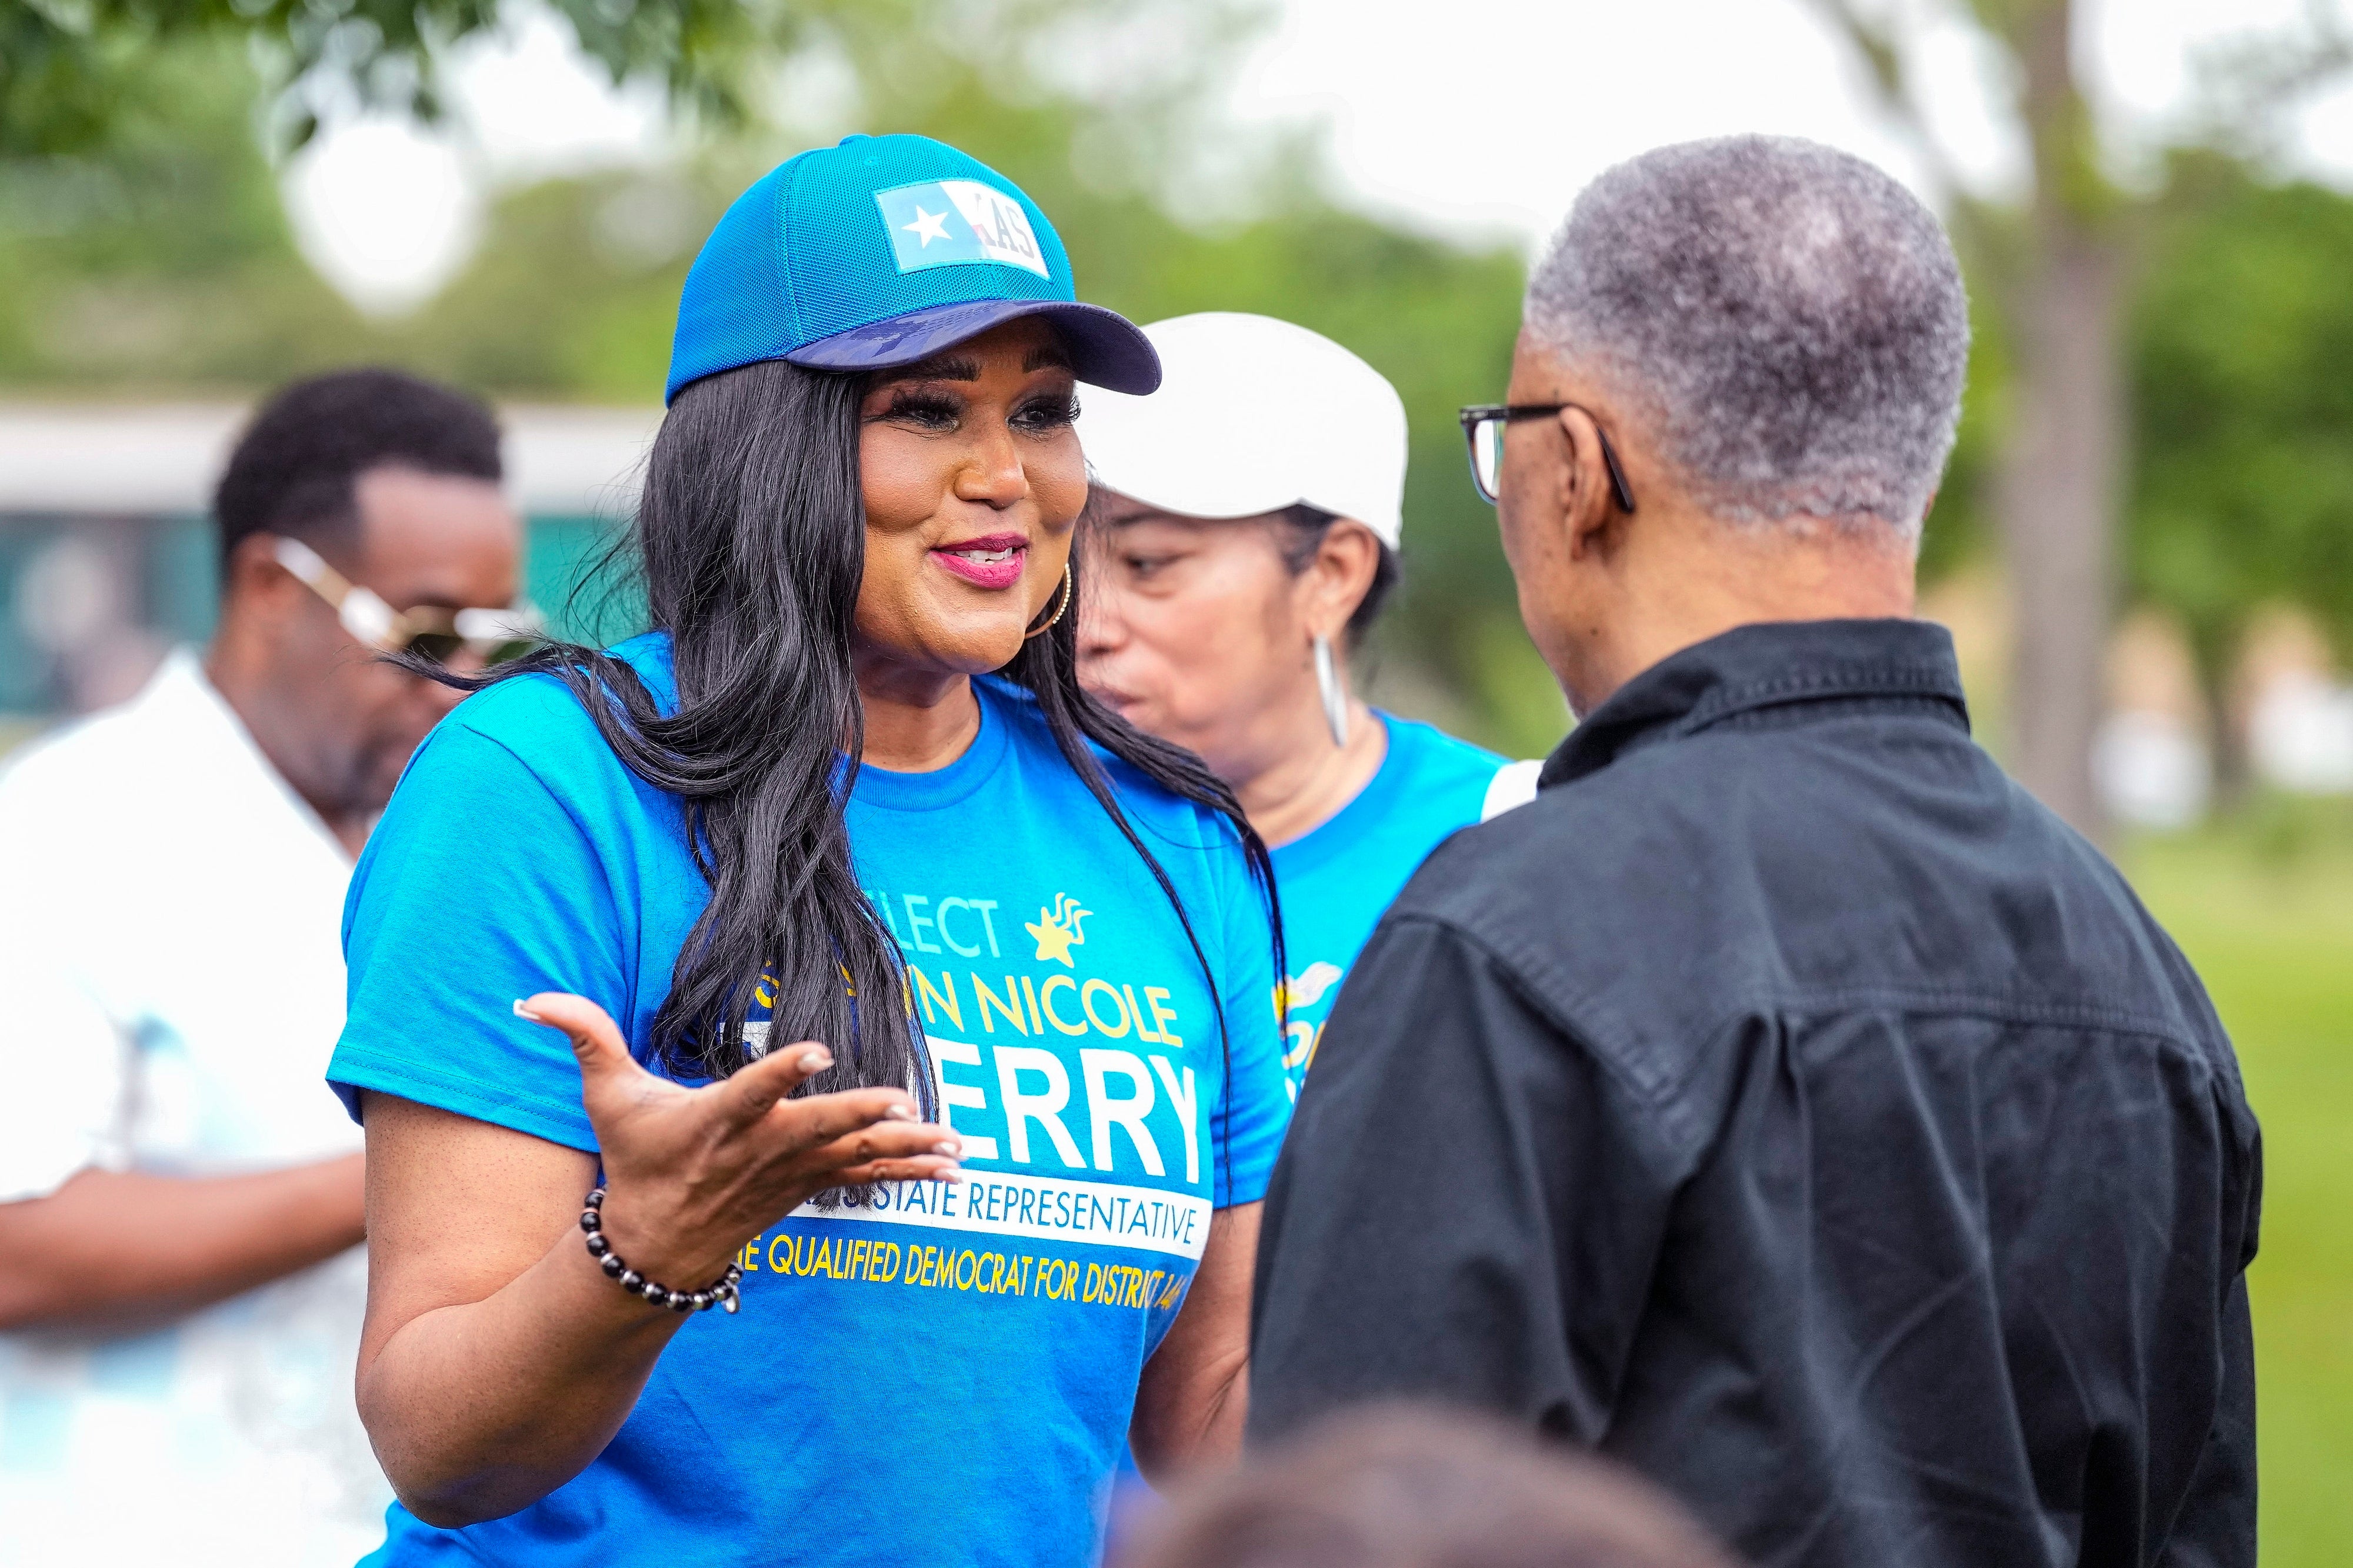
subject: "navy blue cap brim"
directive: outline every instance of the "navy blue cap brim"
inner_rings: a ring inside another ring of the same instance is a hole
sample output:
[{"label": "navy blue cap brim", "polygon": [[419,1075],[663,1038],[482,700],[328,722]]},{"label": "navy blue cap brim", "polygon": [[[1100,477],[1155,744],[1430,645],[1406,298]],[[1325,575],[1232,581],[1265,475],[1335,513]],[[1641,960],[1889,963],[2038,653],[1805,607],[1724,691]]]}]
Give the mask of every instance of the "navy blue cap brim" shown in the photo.
[{"label": "navy blue cap brim", "polygon": [[1073,373],[1080,381],[1125,394],[1146,395],[1158,388],[1163,374],[1155,349],[1142,331],[1121,315],[1103,307],[1067,300],[987,300],[934,306],[846,331],[812,342],[783,357],[805,367],[840,371],[889,369],[916,363],[1008,321],[1039,315],[1054,323],[1071,357]]}]

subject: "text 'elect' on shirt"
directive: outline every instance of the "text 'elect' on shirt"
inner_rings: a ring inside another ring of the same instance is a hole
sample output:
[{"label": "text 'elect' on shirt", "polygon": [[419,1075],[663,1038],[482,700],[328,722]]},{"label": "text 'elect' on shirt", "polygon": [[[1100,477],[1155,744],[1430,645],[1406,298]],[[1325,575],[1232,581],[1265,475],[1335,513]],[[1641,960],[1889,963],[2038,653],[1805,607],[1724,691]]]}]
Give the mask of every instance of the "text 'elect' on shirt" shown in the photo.
[{"label": "text 'elect' on shirt", "polygon": [[[983,679],[980,733],[962,759],[933,773],[860,770],[847,817],[861,882],[902,944],[948,1118],[965,1141],[968,1185],[883,1188],[870,1206],[791,1215],[745,1247],[743,1315],[700,1315],[684,1324],[615,1441],[585,1474],[520,1514],[457,1532],[485,1560],[555,1563],[743,1562],[1084,1564],[1094,1552],[1097,1503],[1125,1435],[1140,1370],[1179,1308],[1215,1208],[1261,1197],[1288,1115],[1269,1002],[1273,978],[1264,908],[1229,825],[1107,762],[1123,803],[1179,891],[1215,973],[1217,998],[1151,872],[1061,757],[1026,692]],[[351,1015],[330,1074],[342,1093],[375,1089],[593,1152],[572,1052],[561,1036],[511,1016],[512,999],[551,988],[587,994],[611,1010],[643,1061],[681,942],[709,897],[687,854],[678,802],[628,773],[559,683],[531,677],[468,700],[420,751],[361,862],[345,917]],[[394,1509],[385,1563],[434,1562],[458,1543]],[[666,640],[654,636],[619,648],[665,700],[672,690]]]}]

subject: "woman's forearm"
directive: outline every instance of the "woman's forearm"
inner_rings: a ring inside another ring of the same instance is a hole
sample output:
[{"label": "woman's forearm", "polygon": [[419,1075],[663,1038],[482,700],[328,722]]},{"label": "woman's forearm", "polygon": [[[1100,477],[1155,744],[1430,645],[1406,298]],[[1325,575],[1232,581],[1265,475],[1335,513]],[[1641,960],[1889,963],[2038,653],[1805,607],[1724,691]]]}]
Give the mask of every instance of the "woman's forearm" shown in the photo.
[{"label": "woman's forearm", "polygon": [[575,1229],[561,1237],[540,1260],[487,1299],[424,1312],[396,1331],[362,1370],[358,1403],[380,1459],[405,1505],[422,1521],[446,1528],[497,1518],[526,1506],[573,1478],[600,1453],[630,1412],[659,1353],[684,1318],[633,1298],[603,1274]]},{"label": "woman's forearm", "polygon": [[182,1180],[138,1173],[82,1172],[49,1195],[0,1205],[0,1330],[58,1324],[124,1331],[164,1321],[316,1264],[363,1239],[362,1158],[353,1155],[322,1163],[241,1175]]},{"label": "woman's forearm", "polygon": [[1143,1372],[1131,1427],[1131,1446],[1146,1479],[1161,1484],[1193,1468],[1230,1462],[1239,1452],[1249,1397],[1249,1307],[1259,1230],[1260,1205],[1256,1203],[1216,1211],[1205,1250],[1178,1316]]}]

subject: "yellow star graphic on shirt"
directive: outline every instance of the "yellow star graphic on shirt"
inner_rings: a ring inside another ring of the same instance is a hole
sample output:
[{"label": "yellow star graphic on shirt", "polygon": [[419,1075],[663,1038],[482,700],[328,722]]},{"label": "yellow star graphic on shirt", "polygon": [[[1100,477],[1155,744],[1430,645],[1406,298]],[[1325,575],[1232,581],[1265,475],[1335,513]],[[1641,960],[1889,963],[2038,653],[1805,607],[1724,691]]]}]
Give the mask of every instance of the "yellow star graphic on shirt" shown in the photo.
[{"label": "yellow star graphic on shirt", "polygon": [[932,215],[918,203],[914,207],[915,220],[902,226],[902,230],[915,234],[920,239],[919,248],[926,247],[934,237],[945,242],[949,237],[944,226],[945,212]]},{"label": "yellow star graphic on shirt", "polygon": [[1084,943],[1081,922],[1090,913],[1067,893],[1058,893],[1052,908],[1041,908],[1038,922],[1025,922],[1025,929],[1037,942],[1037,962],[1057,961],[1072,969],[1076,968],[1071,948]]}]

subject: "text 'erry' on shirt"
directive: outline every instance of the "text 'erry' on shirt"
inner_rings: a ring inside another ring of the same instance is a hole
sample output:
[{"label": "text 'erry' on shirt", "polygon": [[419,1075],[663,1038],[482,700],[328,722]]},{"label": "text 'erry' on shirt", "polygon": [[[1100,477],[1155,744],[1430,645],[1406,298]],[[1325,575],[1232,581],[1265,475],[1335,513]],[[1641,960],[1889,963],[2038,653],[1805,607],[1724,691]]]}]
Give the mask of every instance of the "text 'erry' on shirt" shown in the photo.
[{"label": "text 'erry' on shirt", "polygon": [[[1098,1502],[1124,1440],[1142,1366],[1179,1309],[1215,1208],[1261,1197],[1284,1124],[1266,910],[1229,825],[1107,761],[1124,806],[1179,891],[1214,972],[1215,993],[1149,869],[1061,757],[1026,692],[983,679],[979,735],[958,762],[928,774],[860,769],[847,816],[861,883],[900,942],[947,1117],[965,1140],[968,1185],[889,1187],[870,1206],[794,1213],[745,1247],[743,1314],[701,1314],[683,1324],[615,1441],[584,1475],[515,1515],[456,1532],[481,1560],[541,1563],[1087,1563],[1095,1549]],[[627,771],[564,687],[529,677],[468,700],[421,749],[361,863],[345,918],[352,1009],[330,1075],[343,1092],[376,1089],[593,1152],[573,1054],[562,1036],[512,1016],[514,997],[571,990],[606,1005],[643,1061],[681,942],[709,896],[687,853],[679,804]],[[385,1563],[439,1562],[457,1542],[395,1509]],[[668,643],[656,636],[617,649],[670,700]]]}]

